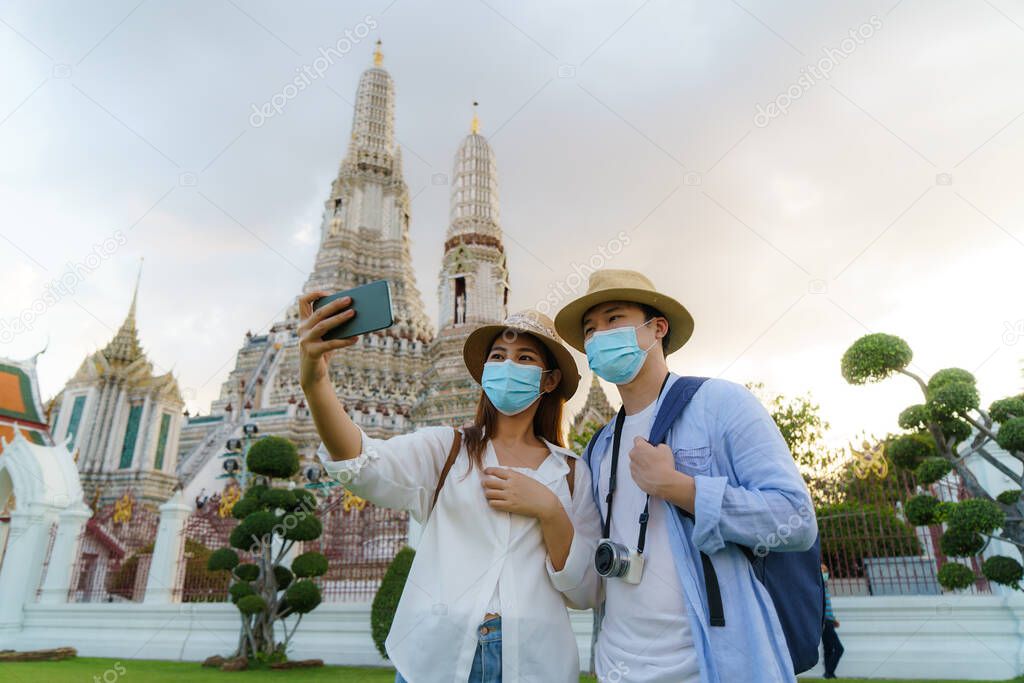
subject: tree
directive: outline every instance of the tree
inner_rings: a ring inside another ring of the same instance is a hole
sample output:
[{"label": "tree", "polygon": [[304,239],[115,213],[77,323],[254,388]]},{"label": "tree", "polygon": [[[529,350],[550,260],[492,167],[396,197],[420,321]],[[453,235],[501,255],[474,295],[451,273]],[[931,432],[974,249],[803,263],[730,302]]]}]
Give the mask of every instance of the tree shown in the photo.
[{"label": "tree", "polygon": [[849,472],[842,468],[843,450],[830,448],[825,441],[825,433],[831,425],[820,416],[820,406],[807,394],[794,398],[767,394],[763,383],[747,383],[747,388],[755,394],[769,412],[779,429],[816,503],[835,503],[840,497],[844,482],[850,479]]},{"label": "tree", "polygon": [[[994,442],[1024,466],[1024,394],[996,400],[983,410],[974,375],[960,368],[938,370],[928,381],[907,369],[912,359],[912,350],[902,338],[877,332],[863,336],[851,345],[842,357],[841,374],[850,384],[857,385],[881,381],[895,374],[901,374],[915,381],[923,394],[923,402],[908,407],[899,414],[898,424],[905,432],[888,442],[893,461],[913,470],[917,481],[925,485],[935,483],[954,470],[961,479],[971,498],[960,502],[941,502],[926,494],[916,496],[905,503],[908,519],[915,525],[946,523],[946,528],[940,542],[941,552],[952,557],[971,557],[982,551],[989,539],[999,539],[1014,545],[1024,555],[1024,499],[1021,489],[1023,476],[999,460],[988,450]],[[1024,568],[1015,558],[996,556],[983,563],[982,572],[990,581],[1018,588],[1024,573]],[[986,490],[964,462],[970,456],[977,456],[1008,477],[1018,488],[1002,492]],[[940,570],[938,580],[947,589],[965,588],[976,580],[969,568],[956,569],[951,562]]]},{"label": "tree", "polygon": [[603,426],[591,420],[587,420],[581,427],[581,432],[576,432],[574,428],[570,428],[568,438],[568,447],[582,457],[586,448],[594,434]]},{"label": "tree", "polygon": [[[232,516],[241,520],[228,539],[231,547],[220,548],[210,555],[207,566],[210,570],[229,572],[231,580],[227,593],[241,615],[241,630],[238,649],[234,655],[258,662],[284,661],[289,643],[305,614],[313,610],[321,601],[320,589],[311,579],[326,573],[328,566],[326,557],[318,552],[304,552],[293,559],[290,569],[281,565],[281,560],[297,542],[314,540],[322,534],[322,524],[313,512],[316,506],[316,496],[303,489],[290,490],[272,486],[273,479],[288,479],[300,470],[296,446],[284,437],[269,436],[258,440],[249,450],[245,463],[256,480],[232,509]],[[292,615],[299,615],[291,630],[282,622],[285,638],[281,643],[275,642],[274,623]],[[242,562],[235,549],[246,552],[252,561]],[[273,540],[276,536],[282,539],[276,549]]]}]

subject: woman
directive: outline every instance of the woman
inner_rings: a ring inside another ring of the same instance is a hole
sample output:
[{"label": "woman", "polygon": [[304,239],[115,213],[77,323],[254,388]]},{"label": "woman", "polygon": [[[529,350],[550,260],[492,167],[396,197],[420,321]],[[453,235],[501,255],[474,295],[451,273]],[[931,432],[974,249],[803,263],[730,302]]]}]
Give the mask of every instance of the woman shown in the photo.
[{"label": "woman", "polygon": [[354,339],[321,342],[323,333],[355,315],[346,297],[312,312],[311,302],[327,292],[313,292],[300,298],[300,381],[322,442],[317,452],[327,471],[350,490],[380,506],[408,510],[425,528],[385,645],[398,671],[396,680],[417,683],[464,681],[475,683],[529,681],[578,682],[579,656],[565,604],[584,609],[597,605],[600,582],[591,564],[600,529],[588,470],[562,443],[560,432],[564,401],[574,394],[580,380],[574,360],[558,338],[549,319],[532,311],[512,315],[503,324],[480,327],[469,336],[462,351],[468,371],[483,387],[473,423],[459,431],[449,427],[429,427],[385,440],[368,437],[346,414],[329,379],[327,359],[333,350],[353,345]]}]

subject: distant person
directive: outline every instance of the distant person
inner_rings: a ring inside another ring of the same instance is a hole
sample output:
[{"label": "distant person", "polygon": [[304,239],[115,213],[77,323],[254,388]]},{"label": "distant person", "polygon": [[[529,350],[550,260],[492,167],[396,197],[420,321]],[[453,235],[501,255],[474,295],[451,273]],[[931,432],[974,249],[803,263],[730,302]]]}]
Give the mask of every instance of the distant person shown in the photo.
[{"label": "distant person", "polygon": [[824,679],[836,679],[835,670],[844,652],[844,648],[836,632],[839,627],[839,621],[835,616],[831,600],[831,596],[828,586],[828,582],[830,575],[828,565],[821,564],[822,576],[825,588],[825,619],[822,640],[824,655]]},{"label": "distant person", "polygon": [[300,382],[322,442],[317,452],[327,472],[356,494],[379,506],[406,510],[425,527],[385,645],[399,683],[498,683],[505,681],[579,682],[580,657],[566,605],[585,609],[596,605],[601,584],[591,567],[599,531],[599,517],[592,498],[590,471],[562,441],[562,410],[580,382],[575,360],[558,338],[549,318],[531,311],[516,313],[500,324],[480,326],[469,335],[463,347],[464,362],[471,376],[483,385],[474,421],[465,427],[433,426],[385,439],[371,438],[353,422],[339,401],[328,371],[328,355],[355,342],[355,338],[322,342],[323,333],[355,315],[347,296],[312,311],[312,301],[327,292],[314,292],[300,297]]}]

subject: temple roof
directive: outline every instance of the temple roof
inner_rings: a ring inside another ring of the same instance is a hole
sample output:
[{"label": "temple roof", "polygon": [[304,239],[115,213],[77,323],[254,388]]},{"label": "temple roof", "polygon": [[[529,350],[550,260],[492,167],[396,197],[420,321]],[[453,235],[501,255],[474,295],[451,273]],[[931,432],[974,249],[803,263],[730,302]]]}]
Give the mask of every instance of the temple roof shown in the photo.
[{"label": "temple roof", "polygon": [[40,396],[36,367],[37,354],[30,358],[22,361],[5,358],[0,358],[0,434],[8,443],[12,441],[17,429],[29,441],[38,445],[51,445],[51,440]]}]

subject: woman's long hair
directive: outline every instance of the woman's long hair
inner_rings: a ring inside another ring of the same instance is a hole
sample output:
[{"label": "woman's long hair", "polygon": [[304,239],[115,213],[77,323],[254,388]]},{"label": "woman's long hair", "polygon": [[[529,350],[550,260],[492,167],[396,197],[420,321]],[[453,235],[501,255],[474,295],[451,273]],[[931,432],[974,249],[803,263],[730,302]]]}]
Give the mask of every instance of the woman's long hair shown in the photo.
[{"label": "woman's long hair", "polygon": [[[483,455],[487,441],[497,433],[497,422],[500,414],[485,393],[481,391],[473,424],[462,428],[468,453],[473,466],[483,469]],[[561,427],[565,400],[556,387],[553,391],[543,394],[539,400],[539,405],[533,419],[533,430],[535,435],[559,446],[564,446]],[[557,369],[557,361],[546,345],[537,340],[538,345],[543,353],[544,370]]]}]

